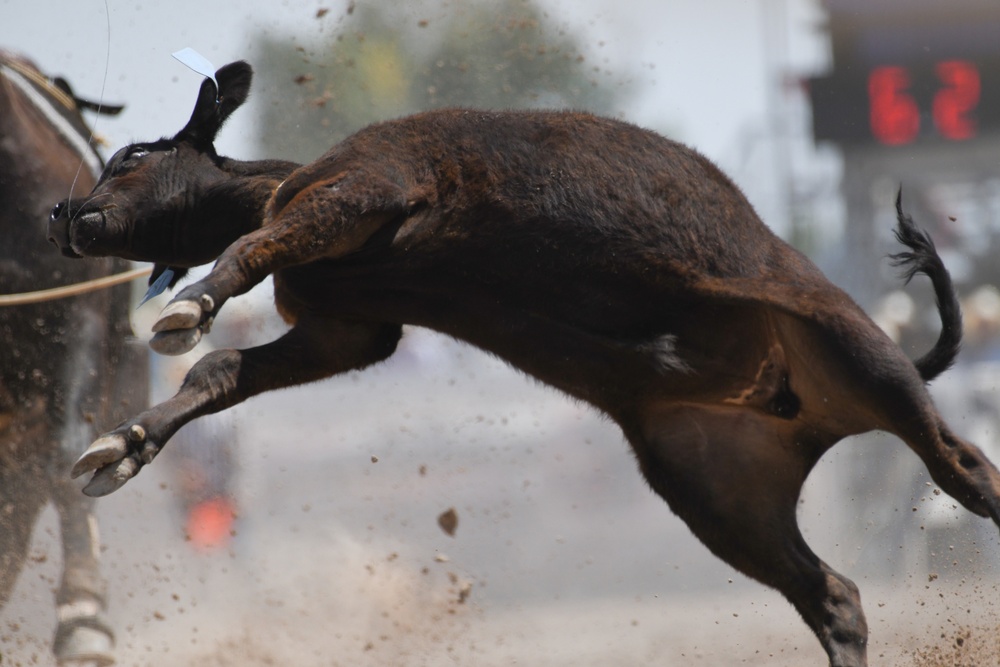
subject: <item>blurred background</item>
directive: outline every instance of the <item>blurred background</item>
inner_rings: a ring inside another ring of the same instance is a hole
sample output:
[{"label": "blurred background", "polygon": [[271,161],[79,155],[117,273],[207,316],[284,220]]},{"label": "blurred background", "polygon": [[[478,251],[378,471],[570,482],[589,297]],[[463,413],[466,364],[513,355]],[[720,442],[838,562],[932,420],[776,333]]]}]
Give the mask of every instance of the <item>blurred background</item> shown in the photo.
[{"label": "blurred background", "polygon": [[[920,278],[904,291],[884,256],[893,251],[894,194],[902,186],[905,208],[933,235],[966,305],[966,345],[959,365],[932,387],[948,421],[998,461],[1000,270],[994,260],[1000,232],[1000,44],[1000,6],[992,0],[559,0],[439,1],[337,0],[143,3],[93,0],[0,0],[0,46],[26,54],[49,74],[65,76],[79,95],[127,105],[119,118],[91,118],[107,154],[124,143],[175,134],[190,114],[201,78],[169,56],[183,47],[194,47],[216,65],[246,59],[256,70],[251,99],[220,134],[218,152],[237,158],[277,157],[307,162],[349,133],[371,122],[440,106],[579,108],[629,120],[699,149],[732,176],[775,232],[808,254],[916,358],[936,339],[937,321],[930,286]],[[783,599],[716,561],[645,486],[618,430],[585,406],[569,401],[471,347],[413,328],[392,360],[366,372],[258,398],[189,432],[128,487],[101,502],[104,556],[122,665],[528,664],[533,665],[824,664],[821,649]],[[917,458],[892,436],[870,435],[840,444],[822,460],[805,489],[800,513],[805,535],[819,555],[860,584],[872,631],[872,658],[888,664],[996,664],[998,543],[995,529],[936,493]],[[53,623],[50,592],[59,568],[53,516],[38,524],[31,561],[10,604],[0,614],[0,664],[46,664]],[[282,332],[264,286],[224,313],[208,341],[215,347],[263,342]],[[187,365],[157,359],[156,399],[174,392]],[[228,519],[191,518],[192,505],[223,497]],[[165,297],[136,310],[136,331],[143,337]],[[452,532],[439,525],[441,514],[459,519]]]}]

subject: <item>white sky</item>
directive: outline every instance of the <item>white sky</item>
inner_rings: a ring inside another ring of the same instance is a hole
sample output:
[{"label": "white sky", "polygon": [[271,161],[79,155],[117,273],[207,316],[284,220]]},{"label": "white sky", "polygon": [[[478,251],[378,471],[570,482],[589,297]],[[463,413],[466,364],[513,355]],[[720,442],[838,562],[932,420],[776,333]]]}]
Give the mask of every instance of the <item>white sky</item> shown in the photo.
[{"label": "white sky", "polygon": [[[817,31],[820,14],[815,0],[543,0],[554,20],[585,33],[594,50],[587,60],[603,66],[639,65],[639,93],[623,111],[627,119],[666,133],[701,150],[715,160],[740,183],[767,222],[781,232],[786,214],[775,168],[746,167],[747,153],[762,136],[767,140],[769,93],[778,78],[766,68],[767,59],[784,61],[797,73],[824,67],[825,46]],[[337,27],[349,0],[252,0],[143,2],[139,0],[0,0],[0,46],[31,56],[48,73],[66,76],[80,95],[128,104],[119,118],[96,120],[97,130],[116,147],[131,140],[146,140],[173,133],[186,122],[201,78],[169,57],[173,51],[190,45],[218,66],[239,58],[254,62],[253,34],[263,29],[306,42]],[[237,113],[220,137],[218,147],[221,153],[241,158],[254,158],[252,113]],[[402,11],[400,21],[442,16],[462,1],[429,0],[422,11]],[[773,17],[784,14],[785,46]],[[256,89],[250,104],[266,101],[267,90]],[[325,18],[315,18],[319,7],[330,9]]]}]

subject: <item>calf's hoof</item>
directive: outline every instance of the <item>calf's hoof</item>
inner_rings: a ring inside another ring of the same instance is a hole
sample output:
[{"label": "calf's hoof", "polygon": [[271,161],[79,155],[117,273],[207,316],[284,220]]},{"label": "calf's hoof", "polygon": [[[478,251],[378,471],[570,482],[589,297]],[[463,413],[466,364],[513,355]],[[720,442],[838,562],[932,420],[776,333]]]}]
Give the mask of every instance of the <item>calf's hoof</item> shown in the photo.
[{"label": "calf's hoof", "polygon": [[149,347],[159,354],[170,356],[178,356],[190,351],[200,342],[203,332],[201,327],[163,331],[157,332],[149,342]]},{"label": "calf's hoof", "polygon": [[158,452],[158,447],[146,439],[146,433],[142,426],[134,424],[126,428],[102,436],[91,445],[76,462],[71,471],[71,476],[75,478],[93,470],[93,477],[83,490],[86,495],[94,497],[107,495],[122,487],[128,480],[134,477],[145,463],[149,463]]},{"label": "calf's hoof", "polygon": [[133,456],[129,456],[121,461],[106,465],[96,471],[90,481],[83,489],[84,494],[91,497],[99,497],[108,495],[119,489],[139,472],[141,465]]},{"label": "calf's hoof", "polygon": [[152,349],[161,354],[174,356],[186,353],[196,346],[203,335],[208,333],[211,325],[214,300],[205,294],[197,298],[181,298],[168,303],[151,329],[155,334],[149,345]]},{"label": "calf's hoof", "polygon": [[172,301],[165,306],[151,329],[155,332],[194,328],[200,325],[206,313],[210,313],[215,308],[212,298],[203,294],[198,300],[180,298]]}]

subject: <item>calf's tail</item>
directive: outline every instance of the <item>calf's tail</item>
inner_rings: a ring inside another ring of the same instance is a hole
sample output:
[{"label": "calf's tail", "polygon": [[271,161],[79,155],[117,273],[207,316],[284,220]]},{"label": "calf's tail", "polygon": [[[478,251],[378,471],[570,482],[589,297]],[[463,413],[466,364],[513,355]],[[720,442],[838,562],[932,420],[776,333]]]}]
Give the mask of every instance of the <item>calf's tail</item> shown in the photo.
[{"label": "calf's tail", "polygon": [[911,217],[903,213],[900,188],[896,200],[896,206],[898,223],[895,233],[897,240],[911,250],[890,255],[893,265],[902,268],[904,280],[907,284],[916,274],[921,273],[929,277],[934,289],[936,304],[941,322],[941,329],[938,339],[932,349],[915,361],[914,364],[924,382],[929,382],[953,365],[961,346],[962,330],[962,317],[960,304],[950,275],[943,263],[930,236],[916,226]]}]

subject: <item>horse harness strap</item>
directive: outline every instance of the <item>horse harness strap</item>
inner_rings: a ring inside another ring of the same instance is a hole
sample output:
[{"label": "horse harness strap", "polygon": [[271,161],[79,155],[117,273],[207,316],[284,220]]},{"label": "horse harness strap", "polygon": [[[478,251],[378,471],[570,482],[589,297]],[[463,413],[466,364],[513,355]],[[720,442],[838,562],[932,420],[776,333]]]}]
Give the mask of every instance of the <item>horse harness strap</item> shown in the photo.
[{"label": "horse harness strap", "polygon": [[[59,133],[82,158],[92,173],[99,174],[103,171],[103,162],[91,146],[91,136],[84,136],[67,117],[67,114],[79,114],[78,106],[72,97],[54,85],[43,75],[36,70],[20,62],[5,59],[0,62],[0,72],[29,99],[50,122]],[[53,101],[64,108],[57,108]]]}]

